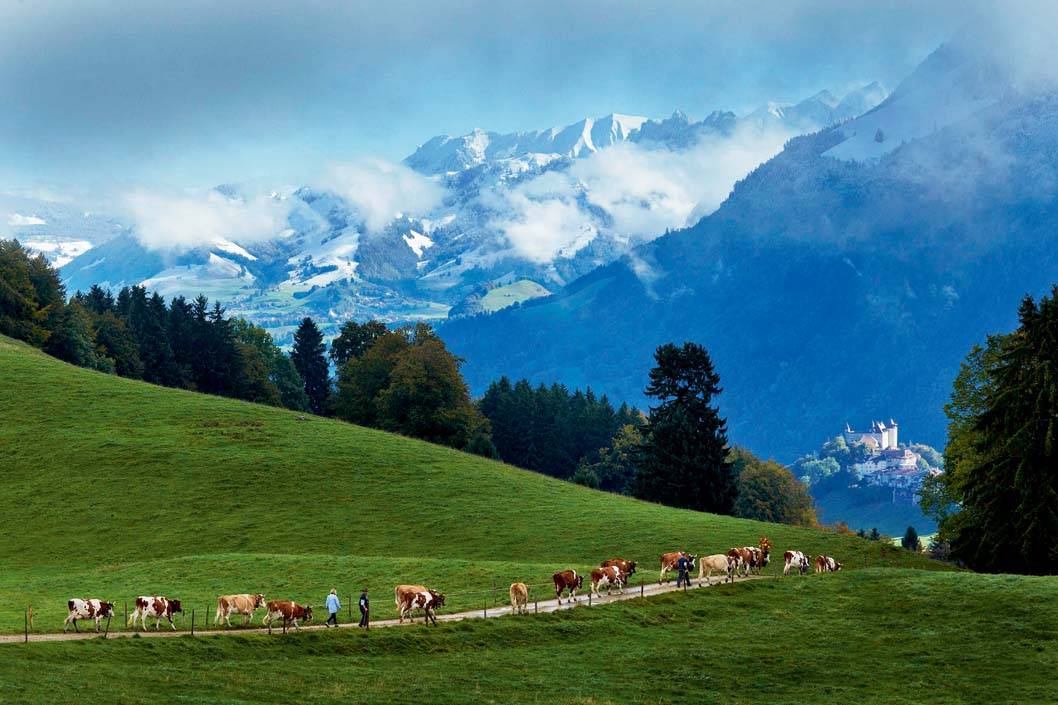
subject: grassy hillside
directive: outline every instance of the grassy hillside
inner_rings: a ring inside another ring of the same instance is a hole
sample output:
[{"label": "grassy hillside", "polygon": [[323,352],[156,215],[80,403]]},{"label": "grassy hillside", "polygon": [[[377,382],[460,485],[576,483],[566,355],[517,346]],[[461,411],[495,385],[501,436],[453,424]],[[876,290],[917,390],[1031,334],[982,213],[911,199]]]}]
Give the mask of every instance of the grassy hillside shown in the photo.
[{"label": "grassy hillside", "polygon": [[37,644],[0,650],[0,700],[23,703],[156,703],[160,699],[205,704],[262,702],[341,703],[533,703],[594,705],[662,702],[873,705],[895,703],[968,704],[1041,703],[1054,701],[1053,675],[1058,667],[1058,583],[1053,579],[876,569],[798,579],[761,581],[549,615],[447,624],[431,629],[318,632],[297,635]]},{"label": "grassy hillside", "polygon": [[615,554],[641,561],[651,575],[660,552],[681,547],[711,553],[769,536],[779,551],[791,547],[836,555],[851,568],[880,564],[932,566],[919,557],[854,538],[671,509],[593,491],[441,447],[342,423],[260,406],[159,387],[71,367],[13,341],[0,338],[0,472],[6,493],[0,518],[0,631],[21,630],[25,605],[33,604],[37,631],[54,631],[62,621],[68,596],[99,596],[119,603],[138,594],[169,594],[202,611],[218,593],[253,591],[320,604],[329,587],[338,587],[343,597],[365,585],[373,589],[377,606],[389,616],[393,583],[423,581],[450,593],[452,609],[480,606],[495,580],[501,597],[512,578],[543,584],[557,567],[585,568]]}]

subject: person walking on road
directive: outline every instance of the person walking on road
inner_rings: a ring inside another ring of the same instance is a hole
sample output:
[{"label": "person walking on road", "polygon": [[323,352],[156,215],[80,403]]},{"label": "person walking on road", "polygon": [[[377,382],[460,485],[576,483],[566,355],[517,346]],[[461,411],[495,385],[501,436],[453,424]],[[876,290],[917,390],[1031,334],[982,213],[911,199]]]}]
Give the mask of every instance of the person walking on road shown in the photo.
[{"label": "person walking on road", "polygon": [[337,614],[341,607],[340,601],[338,597],[336,589],[332,589],[326,599],[326,606],[329,612],[329,616],[325,623],[328,628],[332,626],[337,627],[338,626]]},{"label": "person walking on road", "polygon": [[361,616],[358,627],[369,628],[369,601],[367,588],[365,587],[362,591],[359,600],[359,608]]},{"label": "person walking on road", "polygon": [[688,556],[683,552],[677,562],[678,572],[678,576],[676,586],[678,588],[684,585],[689,585],[689,570],[690,562]]}]

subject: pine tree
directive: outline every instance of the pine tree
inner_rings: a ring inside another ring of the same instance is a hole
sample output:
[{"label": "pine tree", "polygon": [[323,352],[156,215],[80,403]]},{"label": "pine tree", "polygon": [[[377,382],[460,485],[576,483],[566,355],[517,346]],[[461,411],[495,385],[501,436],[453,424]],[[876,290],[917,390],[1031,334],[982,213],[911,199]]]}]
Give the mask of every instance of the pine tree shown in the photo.
[{"label": "pine tree", "polygon": [[921,546],[918,534],[913,526],[908,526],[901,540],[901,544],[904,549],[917,552],[921,550]]},{"label": "pine tree", "polygon": [[309,409],[316,414],[325,414],[327,407],[330,385],[328,366],[325,356],[325,347],[322,334],[313,319],[305,317],[294,335],[294,342],[291,359],[305,383],[305,392],[309,400]]},{"label": "pine tree", "polygon": [[731,514],[737,491],[734,474],[728,458],[726,423],[714,405],[714,399],[721,391],[719,377],[706,350],[700,345],[688,342],[680,348],[670,343],[659,347],[655,354],[656,365],[651,371],[645,393],[661,402],[652,408],[645,431],[646,440],[643,446],[634,492],[637,497],[668,505],[725,514]]},{"label": "pine tree", "polygon": [[977,570],[1050,574],[1058,571],[1058,476],[1053,469],[1058,465],[1058,286],[1038,303],[1027,297],[1019,307],[1019,329],[997,341],[992,356],[980,355],[979,383],[969,385],[971,402],[953,400],[953,407],[970,412],[952,416],[956,431],[944,454],[958,460],[956,474],[947,488],[961,509],[942,524],[942,534],[951,534],[952,555]]}]

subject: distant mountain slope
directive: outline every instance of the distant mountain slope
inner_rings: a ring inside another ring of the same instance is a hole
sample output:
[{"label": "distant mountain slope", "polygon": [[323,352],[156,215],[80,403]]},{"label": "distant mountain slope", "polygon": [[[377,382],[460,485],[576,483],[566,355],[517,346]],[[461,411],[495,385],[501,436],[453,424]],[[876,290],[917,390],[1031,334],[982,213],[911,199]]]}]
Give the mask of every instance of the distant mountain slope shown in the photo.
[{"label": "distant mountain slope", "polygon": [[[682,227],[715,208],[736,179],[778,150],[787,137],[847,119],[884,98],[884,89],[873,83],[837,99],[826,91],[793,105],[771,105],[765,118],[717,111],[698,121],[678,112],[663,120],[614,114],[550,129],[504,134],[475,130],[459,137],[441,136],[430,139],[404,160],[405,166],[387,165],[380,171],[354,170],[352,194],[337,179],[314,187],[276,189],[269,200],[288,220],[271,232],[241,240],[191,232],[183,240],[199,244],[176,252],[149,250],[139,243],[136,228],[102,249],[86,251],[61,271],[71,291],[106,282],[112,286],[145,283],[168,295],[205,293],[271,329],[280,339],[304,315],[316,316],[329,331],[351,316],[388,320],[434,319],[474,309],[480,293],[524,279],[538,291],[555,289],[672,227]],[[394,172],[393,201],[384,207],[357,200],[357,194]],[[235,208],[249,200],[237,187],[225,185],[208,194],[214,204]],[[409,194],[417,186],[444,196],[420,213]]]},{"label": "distant mountain slope", "polygon": [[[909,439],[942,446],[946,426],[942,410],[961,359],[988,334],[1012,328],[1020,297],[1044,292],[1058,277],[1058,161],[1058,93],[1015,93],[987,67],[965,65],[969,55],[941,49],[879,108],[848,124],[792,140],[783,152],[741,181],[720,209],[694,227],[669,235],[565,287],[554,296],[489,316],[451,322],[440,331],[454,351],[468,360],[465,372],[476,391],[501,374],[591,386],[616,398],[640,403],[653,348],[664,341],[697,340],[711,349],[723,380],[722,410],[729,418],[732,440],[786,461],[813,447],[848,418],[897,415]],[[974,112],[954,111],[948,124],[934,111],[935,129],[921,129],[878,157],[839,159],[828,155],[866,129],[896,131],[898,99],[903,95],[946,95],[965,77],[990,77],[991,99]],[[916,84],[925,79],[936,83],[928,89]]]}]

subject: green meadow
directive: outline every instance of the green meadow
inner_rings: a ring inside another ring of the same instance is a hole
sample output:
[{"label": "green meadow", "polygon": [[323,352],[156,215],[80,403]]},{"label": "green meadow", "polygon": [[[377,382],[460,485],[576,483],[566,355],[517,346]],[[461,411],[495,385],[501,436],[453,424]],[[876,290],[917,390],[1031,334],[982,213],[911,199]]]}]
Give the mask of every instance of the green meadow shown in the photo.
[{"label": "green meadow", "polygon": [[0,471],[6,492],[0,516],[0,632],[21,633],[26,606],[33,606],[35,633],[60,631],[69,597],[101,597],[122,606],[141,593],[180,598],[188,612],[179,628],[187,629],[192,608],[200,625],[218,593],[257,592],[319,606],[331,586],[345,599],[368,586],[376,619],[393,616],[392,587],[398,582],[421,582],[448,593],[447,612],[503,603],[511,580],[533,583],[533,598],[550,597],[550,573],[568,567],[584,570],[616,555],[641,562],[637,580],[655,580],[661,551],[719,552],[769,536],[778,554],[766,574],[779,576],[783,549],[835,555],[847,568],[840,574],[757,581],[568,612],[392,630],[343,630],[268,637],[257,634],[0,645],[0,702],[61,703],[186,701],[196,703],[308,702],[553,703],[704,702],[746,703],[1043,702],[1055,700],[1058,580],[961,573],[884,543],[819,531],[677,510],[590,490],[442,447],[326,419],[136,382],[68,366],[12,340],[0,338]]}]

